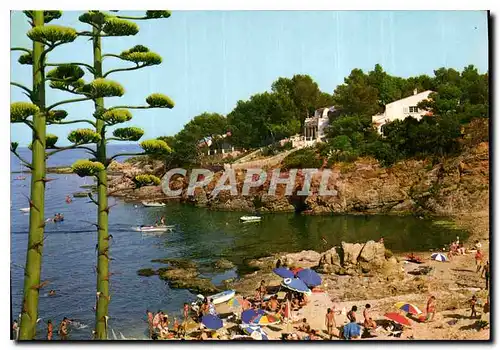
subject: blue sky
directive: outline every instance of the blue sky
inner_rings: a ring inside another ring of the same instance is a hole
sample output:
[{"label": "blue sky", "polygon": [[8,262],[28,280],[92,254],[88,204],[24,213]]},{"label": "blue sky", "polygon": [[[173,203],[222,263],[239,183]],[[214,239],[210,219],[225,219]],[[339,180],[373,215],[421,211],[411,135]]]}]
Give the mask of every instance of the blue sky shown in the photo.
[{"label": "blue sky", "polygon": [[[141,31],[133,37],[103,39],[103,53],[117,53],[138,44],[144,45],[164,57],[161,65],[137,71],[112,74],[107,77],[121,83],[127,91],[123,97],[106,99],[105,106],[124,105],[143,105],[146,96],[154,92],[161,92],[173,98],[176,104],[174,109],[133,110],[134,118],[126,125],[142,127],[145,131],[143,139],[175,134],[193,117],[206,111],[228,114],[239,100],[248,99],[252,94],[269,90],[273,81],[281,76],[290,77],[296,74],[310,74],[324,92],[331,93],[355,67],[370,71],[377,62],[390,74],[406,77],[421,74],[432,75],[433,70],[443,66],[460,70],[468,64],[474,64],[482,73],[488,70],[488,40],[487,13],[479,11],[177,11],[167,20],[137,21]],[[91,43],[86,38],[79,38],[73,43],[59,47],[50,54],[48,61],[56,63],[75,61],[93,64]],[[26,33],[30,28],[23,13],[15,11],[11,15],[11,45],[27,47],[31,45]],[[31,86],[31,66],[21,66],[16,62],[20,54],[13,52],[11,56],[11,80]],[[69,113],[68,120],[92,117],[93,105],[90,101],[64,106]],[[51,23],[88,31],[88,27],[77,20],[81,12],[66,11],[61,18]],[[10,138],[26,146],[31,140],[30,130],[24,125],[12,125]],[[59,135],[59,145],[68,144],[66,137],[70,130],[86,125],[71,124],[62,126],[49,126],[49,132]],[[75,96],[47,88],[47,100],[48,104]],[[116,59],[110,58],[104,62],[105,71],[125,65]],[[26,97],[15,87],[11,87],[11,101],[25,101]],[[143,14],[138,12],[122,12],[128,14]]]}]

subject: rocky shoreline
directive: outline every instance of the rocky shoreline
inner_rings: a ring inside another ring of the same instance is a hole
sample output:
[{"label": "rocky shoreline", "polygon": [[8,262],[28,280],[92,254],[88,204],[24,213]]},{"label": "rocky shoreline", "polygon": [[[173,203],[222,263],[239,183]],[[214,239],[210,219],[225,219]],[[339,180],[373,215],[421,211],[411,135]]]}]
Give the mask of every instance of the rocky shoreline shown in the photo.
[{"label": "rocky shoreline", "polygon": [[[114,175],[109,177],[109,188],[112,195],[121,197],[127,201],[151,200],[156,201],[177,201],[213,210],[272,213],[270,212],[299,212],[306,215],[343,214],[377,214],[451,216],[480,211],[489,206],[489,143],[482,143],[457,156],[435,163],[431,160],[409,160],[400,162],[389,168],[381,167],[374,159],[361,159],[352,163],[337,163],[332,168],[328,188],[338,191],[336,196],[320,196],[316,194],[320,186],[321,170],[313,177],[311,185],[312,196],[284,196],[284,186],[278,186],[275,195],[268,195],[270,177],[260,188],[251,188],[248,196],[240,195],[245,177],[245,169],[235,169],[239,195],[234,196],[225,191],[220,192],[216,197],[210,195],[223,171],[215,174],[213,181],[204,189],[197,188],[192,196],[187,195],[188,180],[182,176],[172,177],[170,184],[171,190],[182,189],[181,196],[174,198],[167,197],[160,186],[150,186],[131,191],[133,186],[132,177],[142,173],[150,173],[161,176],[166,172],[163,162],[144,159],[143,163],[120,163],[114,162],[109,166]],[[304,177],[299,172],[295,182],[294,193],[303,188]],[[274,169],[266,169],[269,175]]]}]

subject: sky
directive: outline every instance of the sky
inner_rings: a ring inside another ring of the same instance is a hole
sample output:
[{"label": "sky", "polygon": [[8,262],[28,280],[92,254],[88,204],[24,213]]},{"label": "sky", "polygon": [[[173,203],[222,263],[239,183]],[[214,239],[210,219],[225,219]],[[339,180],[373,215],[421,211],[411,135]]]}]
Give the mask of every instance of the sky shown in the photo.
[{"label": "sky", "polygon": [[[169,19],[137,21],[141,31],[134,37],[103,38],[103,53],[117,54],[138,44],[144,45],[162,56],[163,64],[135,71],[110,74],[107,78],[120,82],[127,92],[120,98],[107,98],[105,107],[120,105],[145,105],[145,98],[154,91],[169,95],[176,103],[173,109],[132,110],[134,118],[124,126],[137,126],[146,130],[143,139],[175,134],[192,118],[204,112],[214,112],[226,115],[235,107],[238,100],[245,100],[254,94],[270,90],[272,82],[279,77],[291,77],[295,74],[309,74],[318,84],[321,90],[331,94],[354,67],[369,71],[378,63],[390,74],[405,77],[423,74],[433,75],[435,69],[445,67],[460,70],[472,63],[483,73],[488,70],[488,24],[486,11],[174,11]],[[75,42],[60,46],[49,54],[48,63],[81,62],[92,64],[92,45],[87,38],[78,38]],[[30,27],[23,12],[13,11],[11,15],[11,46],[31,48],[31,43],[26,34]],[[11,80],[31,87],[31,66],[18,65],[19,52],[11,52]],[[92,118],[93,102],[79,102],[61,106],[70,113],[66,120]],[[77,20],[81,12],[66,10],[61,18],[50,23],[74,28],[80,31],[89,30],[89,26]],[[11,129],[11,140],[27,146],[31,140],[31,131],[26,125],[12,124]],[[58,146],[70,144],[66,137],[70,131],[87,124],[48,126],[48,132],[59,136]],[[47,88],[47,104],[76,97],[67,93]],[[104,60],[104,71],[128,65],[114,58]],[[28,101],[19,88],[11,86],[11,101]],[[142,15],[143,12],[119,11],[124,15]],[[90,82],[90,74],[84,78]]]}]

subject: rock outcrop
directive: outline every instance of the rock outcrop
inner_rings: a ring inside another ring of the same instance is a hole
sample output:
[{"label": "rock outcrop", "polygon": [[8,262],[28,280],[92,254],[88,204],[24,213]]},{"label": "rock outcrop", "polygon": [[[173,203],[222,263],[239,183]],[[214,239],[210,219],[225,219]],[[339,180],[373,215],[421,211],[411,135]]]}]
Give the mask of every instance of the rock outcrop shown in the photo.
[{"label": "rock outcrop", "polygon": [[387,262],[384,244],[373,241],[369,241],[363,244],[359,243],[350,243],[342,242],[340,247],[335,247],[323,253],[316,268],[318,272],[340,274],[347,274],[352,275],[360,272],[365,273],[369,272],[375,269],[379,269]]}]

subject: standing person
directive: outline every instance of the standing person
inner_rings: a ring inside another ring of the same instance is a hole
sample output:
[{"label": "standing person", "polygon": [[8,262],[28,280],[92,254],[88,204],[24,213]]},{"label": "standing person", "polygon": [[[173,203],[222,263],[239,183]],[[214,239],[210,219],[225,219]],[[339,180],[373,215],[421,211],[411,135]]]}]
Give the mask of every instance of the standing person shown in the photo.
[{"label": "standing person", "polygon": [[184,322],[187,322],[189,315],[189,305],[188,303],[184,303],[183,310],[183,316]]},{"label": "standing person", "polygon": [[17,320],[14,320],[12,326],[12,338],[13,340],[17,340],[18,338],[18,332],[19,328]]},{"label": "standing person", "polygon": [[154,317],[152,312],[148,310],[146,310],[148,323],[149,335],[150,338],[152,338],[153,332],[153,321]]},{"label": "standing person", "polygon": [[161,338],[166,338],[168,335],[168,316],[166,315],[164,315],[161,320],[159,325],[160,335]]},{"label": "standing person", "polygon": [[477,318],[477,314],[475,308],[477,303],[477,299],[475,295],[474,294],[469,302],[471,306],[471,318]]},{"label": "standing person", "polygon": [[68,334],[68,325],[69,321],[66,316],[65,316],[59,326],[58,333],[60,340],[67,340]]},{"label": "standing person", "polygon": [[327,329],[327,334],[329,335],[330,339],[331,340],[335,332],[336,327],[336,323],[334,310],[333,310],[330,308],[328,308],[325,317],[325,325]]},{"label": "standing person", "polygon": [[347,317],[350,322],[356,322],[356,318],[357,306],[352,306],[351,310],[347,313]]},{"label": "standing person", "polygon": [[476,267],[476,272],[480,272],[482,267],[482,263],[483,257],[482,253],[480,249],[478,249],[475,255]]},{"label": "standing person", "polygon": [[436,309],[436,304],[435,306],[436,298],[433,296],[431,296],[428,300],[426,309],[427,315],[426,321],[428,322],[433,321],[434,316]]},{"label": "standing person", "polygon": [[367,328],[376,328],[377,326],[375,321],[371,318],[370,311],[371,306],[370,304],[366,304],[363,312],[364,320],[364,327]]},{"label": "standing person", "polygon": [[163,316],[163,313],[160,309],[156,314],[153,319],[153,331],[155,331],[160,328],[159,327],[161,320]]},{"label": "standing person", "polygon": [[489,261],[487,261],[483,268],[483,271],[482,276],[484,273],[485,281],[485,289],[488,290],[489,286],[490,272]]},{"label": "standing person", "polygon": [[48,320],[47,323],[47,340],[52,340],[53,336],[53,326],[51,320]]},{"label": "standing person", "polygon": [[160,223],[161,225],[165,225],[165,218],[163,215],[160,219]]}]

